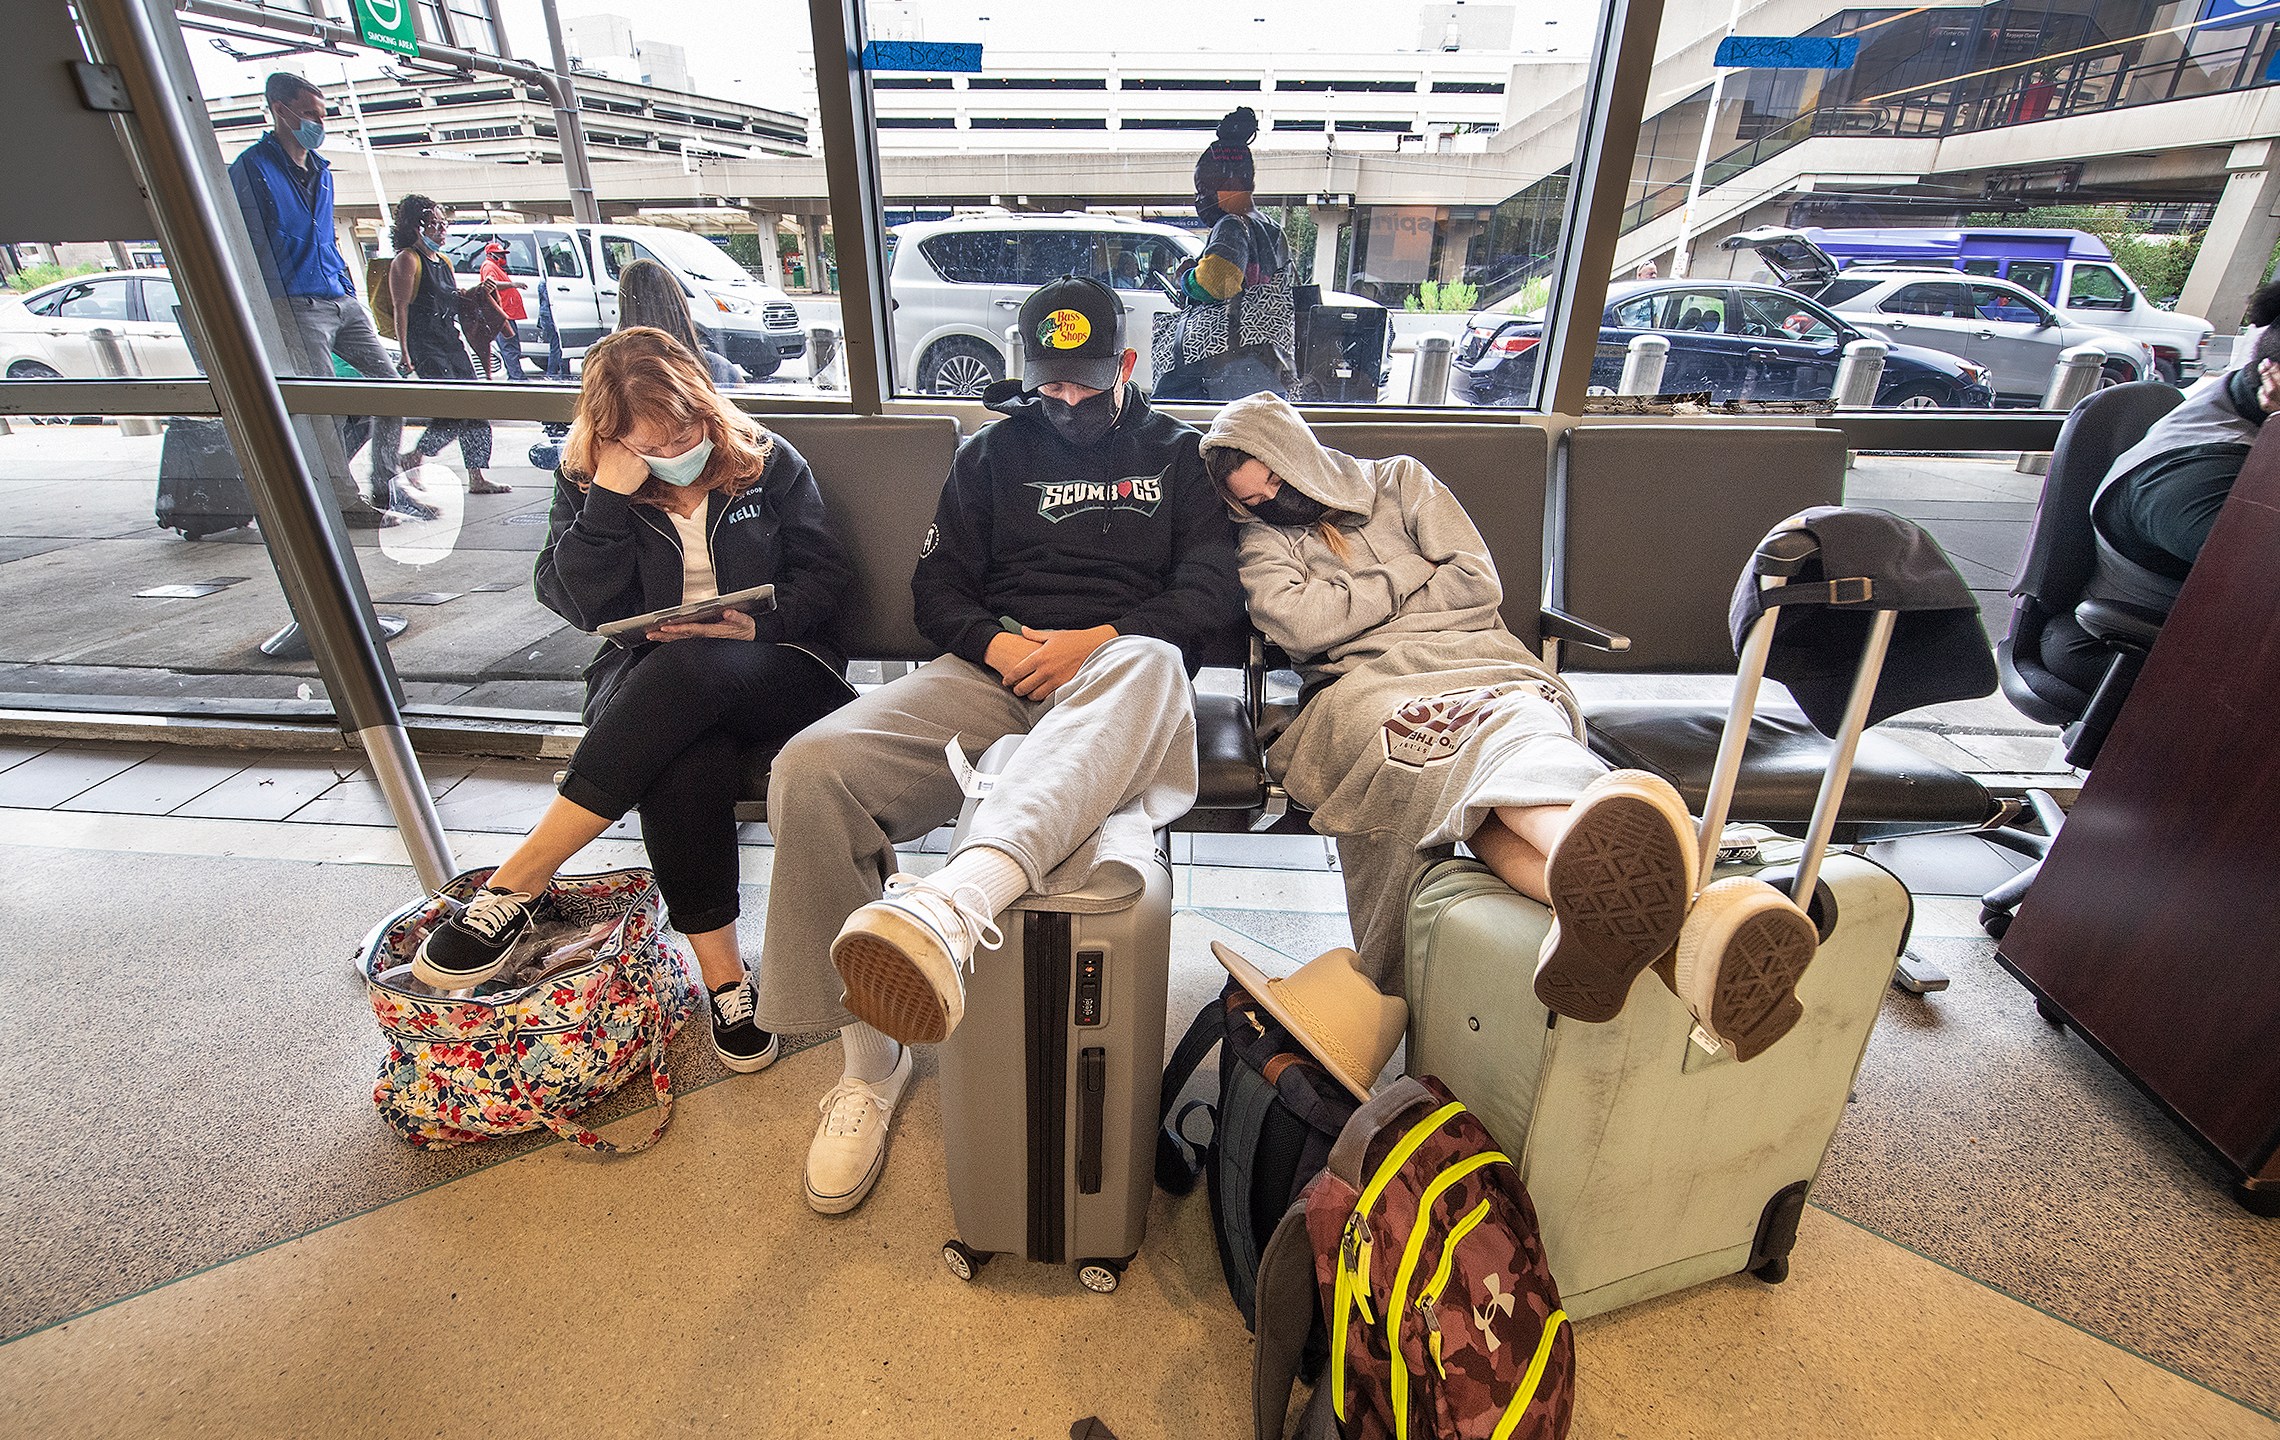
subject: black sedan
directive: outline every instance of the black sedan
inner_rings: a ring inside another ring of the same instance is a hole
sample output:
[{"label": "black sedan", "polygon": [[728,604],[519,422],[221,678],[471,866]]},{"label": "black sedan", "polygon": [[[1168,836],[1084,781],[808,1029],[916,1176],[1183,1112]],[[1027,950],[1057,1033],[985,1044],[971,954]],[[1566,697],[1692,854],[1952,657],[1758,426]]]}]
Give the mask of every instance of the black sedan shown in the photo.
[{"label": "black sedan", "polygon": [[[1846,344],[1856,339],[1889,337],[1857,328],[1815,303],[1781,287],[1723,281],[1653,280],[1611,284],[1591,374],[1591,386],[1612,393],[1619,387],[1630,340],[1643,333],[1665,336],[1670,347],[1659,391],[1670,394],[1709,392],[1714,400],[1819,400],[1829,397]],[[1457,351],[1451,382],[1454,397],[1477,406],[1515,406],[1528,403],[1543,319],[1484,312],[1473,317]],[[1893,344],[1887,354],[1875,402],[1880,408],[1989,407],[1994,401],[1987,370],[1967,360],[1918,346]]]}]

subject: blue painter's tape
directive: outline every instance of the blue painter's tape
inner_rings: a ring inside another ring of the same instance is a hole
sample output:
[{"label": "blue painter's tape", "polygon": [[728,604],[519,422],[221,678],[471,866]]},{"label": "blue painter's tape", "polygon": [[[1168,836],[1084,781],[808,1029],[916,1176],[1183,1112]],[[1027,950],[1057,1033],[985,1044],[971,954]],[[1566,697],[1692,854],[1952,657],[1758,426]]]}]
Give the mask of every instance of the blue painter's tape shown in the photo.
[{"label": "blue painter's tape", "polygon": [[978,43],[939,43],[904,41],[870,41],[861,50],[861,68],[867,71],[910,71],[944,73],[980,73],[982,45]]},{"label": "blue painter's tape", "polygon": [[1716,66],[1730,68],[1784,68],[1837,70],[1853,68],[1861,43],[1857,37],[1836,38],[1808,36],[1796,37],[1730,35],[1722,41],[1713,59]]}]

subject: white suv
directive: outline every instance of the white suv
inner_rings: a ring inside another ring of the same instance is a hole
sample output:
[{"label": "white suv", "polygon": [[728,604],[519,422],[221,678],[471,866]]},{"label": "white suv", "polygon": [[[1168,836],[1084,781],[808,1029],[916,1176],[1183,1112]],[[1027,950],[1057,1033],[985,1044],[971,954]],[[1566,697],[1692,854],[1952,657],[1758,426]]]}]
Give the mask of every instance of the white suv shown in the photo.
[{"label": "white suv", "polygon": [[540,283],[548,286],[550,306],[567,356],[574,358],[617,325],[617,275],[631,259],[650,259],[663,265],[678,281],[700,333],[754,381],[773,375],[783,361],[803,356],[808,340],[793,305],[783,291],[755,280],[723,247],[700,235],[670,228],[635,224],[512,224],[454,223],[444,243],[464,286],[471,284],[487,243],[496,238],[508,247],[504,265],[513,285],[524,294],[526,317],[518,326],[526,357],[543,361],[546,352],[538,332]]},{"label": "white suv", "polygon": [[[978,215],[897,225],[889,235],[889,283],[897,386],[904,392],[973,397],[1008,373],[1005,332],[1014,322],[1023,299],[1035,288],[1065,274],[1090,275],[1110,283],[1124,302],[1127,346],[1148,355],[1154,315],[1175,309],[1168,283],[1180,264],[1201,250],[1201,238],[1174,226],[1074,212],[1044,215]],[[1146,384],[1148,367],[1144,362],[1137,377]]]},{"label": "white suv", "polygon": [[[1143,357],[1135,377],[1145,389],[1152,386],[1151,352],[1154,317],[1174,311],[1178,268],[1201,252],[1205,237],[1192,230],[1125,217],[1070,212],[1057,214],[983,214],[898,225],[887,236],[895,378],[899,391],[971,397],[1008,373],[1006,333],[1026,296],[1038,286],[1067,274],[1100,278],[1118,292],[1125,310],[1125,343]],[[1391,331],[1381,313],[1354,334],[1377,347],[1375,374],[1364,371],[1355,382],[1363,393],[1346,398],[1376,401],[1390,362]],[[1329,291],[1321,299],[1343,311],[1383,311],[1376,301]],[[1339,345],[1338,333],[1325,332],[1325,346]]]}]

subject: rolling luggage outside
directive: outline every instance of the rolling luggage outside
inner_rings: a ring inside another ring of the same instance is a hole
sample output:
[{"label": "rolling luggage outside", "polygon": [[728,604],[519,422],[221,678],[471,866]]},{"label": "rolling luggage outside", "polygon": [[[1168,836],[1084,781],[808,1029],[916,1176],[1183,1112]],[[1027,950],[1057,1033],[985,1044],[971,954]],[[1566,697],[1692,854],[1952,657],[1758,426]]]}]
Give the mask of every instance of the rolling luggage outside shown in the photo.
[{"label": "rolling luggage outside", "polygon": [[1756,852],[1720,858],[1719,843],[1778,616],[1812,591],[1836,596],[1839,582],[1815,573],[1818,541],[1794,525],[1824,512],[1807,512],[1769,534],[1752,563],[1758,594],[1736,611],[1750,625],[1703,821],[1703,880],[1755,873],[1810,905],[1822,943],[1795,990],[1805,1014],[1791,1031],[1746,1064],[1708,1038],[1666,983],[1642,976],[1617,1019],[1593,1026],[1549,1015],[1518,967],[1536,955],[1551,915],[1471,860],[1449,860],[1427,870],[1412,898],[1407,930],[1408,1071],[1439,1076],[1515,1159],[1537,1207],[1546,1254],[1569,1313],[1579,1319],[1745,1269],[1770,1283],[1785,1279],[1802,1209],[1837,1127],[1911,920],[1911,899],[1899,879],[1861,856],[1825,853],[1859,736],[1875,704],[1888,709],[1892,696],[1877,690],[1897,612],[1862,604],[1858,589],[1824,613],[1866,633],[1848,695],[1834,674],[1815,697],[1834,719],[1831,758],[1804,842],[1755,835]]},{"label": "rolling luggage outside", "polygon": [[158,526],[176,530],[190,540],[251,524],[255,517],[249,493],[222,422],[209,418],[178,416],[168,418],[161,449],[159,479],[154,511]]},{"label": "rolling luggage outside", "polygon": [[[945,1163],[957,1234],[943,1244],[945,1263],[965,1281],[997,1254],[1075,1265],[1080,1282],[1094,1291],[1111,1292],[1140,1246],[1152,1192],[1167,1001],[1171,908],[1171,873],[1160,848],[1139,886],[1109,873],[1070,895],[1022,897],[1000,920],[1003,948],[979,953],[967,978],[964,1019],[940,1049]],[[1022,738],[1015,735],[993,745],[976,767],[986,775],[1003,770]],[[975,805],[969,800],[958,831],[961,840]]]}]

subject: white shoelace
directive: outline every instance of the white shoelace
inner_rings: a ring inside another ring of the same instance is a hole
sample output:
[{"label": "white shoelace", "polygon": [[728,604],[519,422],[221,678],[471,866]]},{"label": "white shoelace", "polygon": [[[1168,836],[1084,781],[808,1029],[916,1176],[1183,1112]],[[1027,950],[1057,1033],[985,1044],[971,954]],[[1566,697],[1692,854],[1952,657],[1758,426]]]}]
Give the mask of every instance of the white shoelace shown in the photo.
[{"label": "white shoelace", "polygon": [[533,897],[527,894],[484,889],[469,901],[458,917],[460,925],[487,941],[496,940],[500,933],[526,912]]},{"label": "white shoelace", "polygon": [[749,1021],[755,1009],[754,995],[749,984],[740,983],[725,995],[712,996],[713,1009],[717,1022],[726,1029]]},{"label": "white shoelace", "polygon": [[819,1102],[818,1109],[827,1113],[824,1134],[834,1137],[852,1136],[860,1132],[871,1110],[875,1109],[882,1119],[890,1116],[893,1105],[868,1083],[854,1078],[844,1078]]},{"label": "white shoelace", "polygon": [[976,886],[962,886],[948,893],[926,883],[923,877],[897,872],[886,882],[885,893],[891,897],[924,899],[935,902],[938,911],[944,908],[963,930],[971,943],[960,948],[965,951],[964,964],[969,971],[973,965],[972,950],[977,947],[994,951],[1002,947],[1004,937],[989,911],[986,894]]}]

